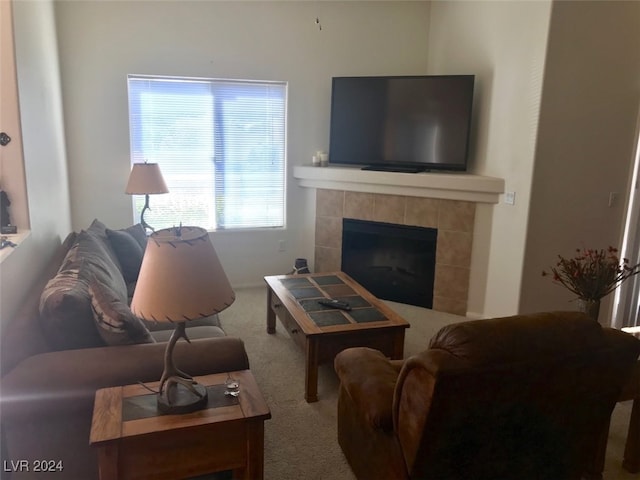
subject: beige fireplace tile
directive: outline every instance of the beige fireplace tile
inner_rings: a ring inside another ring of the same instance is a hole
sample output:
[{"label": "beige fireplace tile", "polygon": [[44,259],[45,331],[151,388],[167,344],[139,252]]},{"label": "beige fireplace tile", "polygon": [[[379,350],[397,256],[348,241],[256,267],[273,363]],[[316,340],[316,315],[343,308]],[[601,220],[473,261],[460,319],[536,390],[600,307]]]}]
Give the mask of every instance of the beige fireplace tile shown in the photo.
[{"label": "beige fireplace tile", "polygon": [[467,306],[467,302],[438,296],[434,296],[433,301],[433,310],[438,311],[464,316],[466,316]]},{"label": "beige fireplace tile", "polygon": [[475,213],[475,203],[471,202],[461,201],[443,200],[440,205],[438,223],[438,228],[448,230],[473,233]]},{"label": "beige fireplace tile", "polygon": [[442,297],[466,302],[468,297],[469,279],[470,269],[468,268],[436,264],[436,269],[434,285],[434,296]]},{"label": "beige fireplace tile", "polygon": [[432,228],[438,228],[438,213],[440,202],[441,201],[437,199],[414,197],[406,197],[406,206],[405,225],[411,225]]},{"label": "beige fireplace tile", "polygon": [[376,195],[371,193],[351,192],[345,192],[344,205],[344,217],[347,218],[372,221],[374,218],[374,202]]},{"label": "beige fireplace tile", "polygon": [[316,193],[316,215],[321,216],[343,217],[344,197],[344,191],[338,190],[318,189]]},{"label": "beige fireplace tile", "polygon": [[399,224],[404,224],[404,220],[406,203],[406,197],[393,195],[375,195],[374,204],[374,219],[375,221]]},{"label": "beige fireplace tile", "polygon": [[316,238],[315,242],[317,246],[320,246],[336,248],[341,248],[342,240],[342,218],[318,216],[316,219],[316,233],[315,231]]},{"label": "beige fireplace tile", "polygon": [[315,272],[324,272],[339,271],[341,268],[341,249],[326,247],[316,246],[315,253]]},{"label": "beige fireplace tile", "polygon": [[463,267],[468,267],[470,266],[473,235],[470,233],[450,231],[439,229],[438,234],[436,252],[437,263],[444,265]]},{"label": "beige fireplace tile", "polygon": [[315,271],[324,272],[341,270],[342,217],[434,228],[439,228],[438,249],[436,263],[433,310],[462,315],[466,314],[469,283],[470,261],[476,203],[468,202],[389,195],[317,189]]}]

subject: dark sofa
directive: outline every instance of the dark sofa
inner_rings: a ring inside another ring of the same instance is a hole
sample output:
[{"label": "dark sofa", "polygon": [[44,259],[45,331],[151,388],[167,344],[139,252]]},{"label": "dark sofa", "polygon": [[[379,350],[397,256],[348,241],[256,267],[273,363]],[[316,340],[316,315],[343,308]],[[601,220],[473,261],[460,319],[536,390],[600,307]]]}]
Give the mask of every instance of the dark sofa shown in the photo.
[{"label": "dark sofa", "polygon": [[[164,352],[173,327],[169,324],[149,324],[133,316],[128,307],[145,247],[146,237],[140,225],[121,230],[111,230],[96,219],[87,230],[70,234],[45,269],[16,316],[2,331],[0,396],[3,469],[2,479],[51,478],[52,474],[31,471],[10,472],[12,465],[33,465],[36,460],[54,460],[64,467],[54,477],[87,480],[98,478],[96,452],[88,446],[95,391],[101,388],[159,380],[162,373]],[[248,369],[249,363],[242,340],[226,336],[216,316],[188,324],[187,333],[192,343],[178,342],[174,353],[176,364],[192,376]]]}]

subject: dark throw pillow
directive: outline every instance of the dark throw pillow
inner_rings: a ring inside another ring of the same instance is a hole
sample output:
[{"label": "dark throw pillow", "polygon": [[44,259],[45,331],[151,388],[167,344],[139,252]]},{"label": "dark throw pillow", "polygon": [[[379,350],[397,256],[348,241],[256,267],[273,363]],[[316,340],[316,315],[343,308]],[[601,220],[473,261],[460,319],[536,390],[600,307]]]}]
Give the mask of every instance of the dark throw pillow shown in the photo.
[{"label": "dark throw pillow", "polygon": [[119,260],[125,282],[128,284],[136,282],[139,274],[142,262],[144,251],[140,244],[133,235],[125,230],[115,230],[107,229],[106,232],[112,248],[116,254]]},{"label": "dark throw pillow", "polygon": [[125,231],[135,238],[140,245],[143,251],[143,253],[146,248],[147,242],[148,237],[147,236],[146,231],[142,224],[138,223],[123,230]]}]

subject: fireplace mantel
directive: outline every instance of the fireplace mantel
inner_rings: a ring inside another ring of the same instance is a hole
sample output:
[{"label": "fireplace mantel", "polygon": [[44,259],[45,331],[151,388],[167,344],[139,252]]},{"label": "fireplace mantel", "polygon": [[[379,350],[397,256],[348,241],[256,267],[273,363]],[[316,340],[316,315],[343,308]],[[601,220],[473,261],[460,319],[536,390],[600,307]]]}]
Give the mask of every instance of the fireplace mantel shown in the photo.
[{"label": "fireplace mantel", "polygon": [[499,203],[499,194],[504,193],[504,180],[499,178],[463,173],[407,173],[364,171],[357,167],[339,166],[322,167],[304,166],[294,166],[294,176],[302,187],[409,196],[468,201],[482,203]]},{"label": "fireplace mantel", "polygon": [[301,187],[336,190],[409,196],[468,201],[480,203],[498,203],[500,194],[504,193],[504,179],[459,172],[399,173],[393,172],[364,171],[357,167],[339,166],[322,167],[304,166],[295,166],[293,174]]}]

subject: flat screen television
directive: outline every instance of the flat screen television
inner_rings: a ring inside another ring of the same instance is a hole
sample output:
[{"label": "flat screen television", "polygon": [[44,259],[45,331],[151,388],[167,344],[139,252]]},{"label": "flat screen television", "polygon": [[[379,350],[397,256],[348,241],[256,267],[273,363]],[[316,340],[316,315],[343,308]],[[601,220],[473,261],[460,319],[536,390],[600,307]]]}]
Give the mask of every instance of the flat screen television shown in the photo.
[{"label": "flat screen television", "polygon": [[474,84],[474,75],[435,75],[424,76],[332,77],[332,88],[329,159],[332,164],[360,165],[369,170],[412,172],[436,170],[466,171],[467,167]]}]

